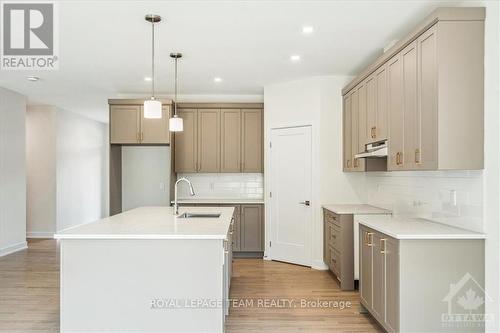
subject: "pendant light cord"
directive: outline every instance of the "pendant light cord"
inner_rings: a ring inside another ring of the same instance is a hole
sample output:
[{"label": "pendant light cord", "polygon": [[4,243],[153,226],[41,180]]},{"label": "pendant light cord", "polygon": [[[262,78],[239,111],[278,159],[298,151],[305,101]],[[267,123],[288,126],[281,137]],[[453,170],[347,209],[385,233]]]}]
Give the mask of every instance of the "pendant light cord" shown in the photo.
[{"label": "pendant light cord", "polygon": [[152,99],[156,98],[155,97],[154,95],[155,89],[155,66],[154,62],[155,56],[155,44],[154,46],[155,36],[154,21],[152,21]]},{"label": "pendant light cord", "polygon": [[175,58],[175,84],[174,101],[174,115],[177,115],[177,97],[178,81],[177,66],[178,58]]}]

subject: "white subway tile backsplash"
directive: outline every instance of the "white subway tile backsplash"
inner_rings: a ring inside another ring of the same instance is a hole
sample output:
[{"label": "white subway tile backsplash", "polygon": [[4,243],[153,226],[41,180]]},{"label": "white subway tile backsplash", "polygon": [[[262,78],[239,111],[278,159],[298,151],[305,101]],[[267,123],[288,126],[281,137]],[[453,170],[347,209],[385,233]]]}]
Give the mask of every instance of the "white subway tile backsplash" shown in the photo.
[{"label": "white subway tile backsplash", "polygon": [[395,215],[428,218],[447,224],[472,230],[482,232],[483,179],[482,171],[438,171],[412,172],[386,172],[366,173],[366,199],[367,203],[392,210]]},{"label": "white subway tile backsplash", "polygon": [[[264,187],[264,178],[262,173],[222,173],[220,174],[184,173],[177,176],[179,177],[187,177],[192,183],[196,194],[196,198],[205,199],[263,199]],[[181,185],[178,190],[179,199],[190,199],[188,188]]]}]

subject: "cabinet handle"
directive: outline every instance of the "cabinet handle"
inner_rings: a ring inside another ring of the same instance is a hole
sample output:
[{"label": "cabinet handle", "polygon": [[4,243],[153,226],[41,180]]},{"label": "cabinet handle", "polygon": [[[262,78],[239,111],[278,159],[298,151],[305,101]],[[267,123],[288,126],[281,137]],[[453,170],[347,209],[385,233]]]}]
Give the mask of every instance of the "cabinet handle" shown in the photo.
[{"label": "cabinet handle", "polygon": [[350,168],[351,161],[349,160],[351,159],[347,160],[347,168]]},{"label": "cabinet handle", "polygon": [[396,154],[396,165],[400,165],[399,164],[400,153],[398,151]]},{"label": "cabinet handle", "polygon": [[140,136],[141,140],[140,138],[142,144],[143,140],[144,134],[141,130],[141,134]]},{"label": "cabinet handle", "polygon": [[367,232],[367,243],[366,245],[370,247],[374,246],[373,245],[373,234],[375,234],[371,232]]},{"label": "cabinet handle", "polygon": [[139,144],[140,142],[140,134],[138,131],[136,134],[136,140]]},{"label": "cabinet handle", "polygon": [[354,163],[354,168],[357,168],[358,166],[358,162],[359,164],[358,159],[354,159],[353,162],[354,160],[353,165]]},{"label": "cabinet handle", "polygon": [[421,162],[420,153],[420,149],[416,148],[418,149],[415,149],[415,163],[420,164]]},{"label": "cabinet handle", "polygon": [[378,137],[377,136],[377,128],[376,125],[373,129],[374,133],[374,138]]},{"label": "cabinet handle", "polygon": [[385,255],[387,253],[386,248],[386,239],[380,239],[380,246],[381,248],[380,253]]}]

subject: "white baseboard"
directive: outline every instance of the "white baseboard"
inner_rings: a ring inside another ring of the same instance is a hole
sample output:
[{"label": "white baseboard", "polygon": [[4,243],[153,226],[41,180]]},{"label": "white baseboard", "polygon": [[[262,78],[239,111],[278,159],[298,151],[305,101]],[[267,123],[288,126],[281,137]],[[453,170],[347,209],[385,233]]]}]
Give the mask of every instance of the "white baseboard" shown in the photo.
[{"label": "white baseboard", "polygon": [[0,249],[0,257],[10,254],[11,254],[18,251],[23,250],[27,248],[27,243],[28,242],[24,241],[22,242],[5,247]]},{"label": "white baseboard", "polygon": [[55,232],[27,232],[27,238],[34,238],[49,239],[53,239],[54,237]]},{"label": "white baseboard", "polygon": [[313,269],[320,270],[327,270],[330,268],[322,261],[324,260],[313,260],[311,268]]}]

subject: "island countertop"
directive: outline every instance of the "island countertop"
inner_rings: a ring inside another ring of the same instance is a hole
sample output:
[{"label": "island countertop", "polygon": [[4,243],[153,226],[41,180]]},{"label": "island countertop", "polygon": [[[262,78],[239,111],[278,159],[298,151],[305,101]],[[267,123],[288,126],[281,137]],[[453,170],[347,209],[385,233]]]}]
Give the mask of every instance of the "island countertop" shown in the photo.
[{"label": "island countertop", "polygon": [[179,207],[179,214],[186,212],[203,213],[219,213],[222,215],[218,218],[179,218],[174,215],[172,207],[141,207],[93,222],[68,228],[61,231],[55,234],[53,238],[60,239],[225,239],[229,229],[234,210],[234,207]]}]

